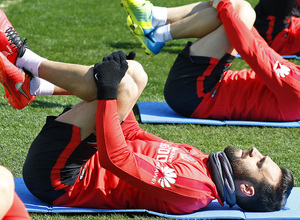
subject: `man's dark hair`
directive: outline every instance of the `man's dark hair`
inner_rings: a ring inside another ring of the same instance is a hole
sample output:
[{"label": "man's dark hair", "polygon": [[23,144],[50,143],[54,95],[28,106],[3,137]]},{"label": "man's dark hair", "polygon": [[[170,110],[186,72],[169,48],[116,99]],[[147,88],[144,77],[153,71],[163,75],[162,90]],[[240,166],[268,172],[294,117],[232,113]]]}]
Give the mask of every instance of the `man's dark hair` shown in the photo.
[{"label": "man's dark hair", "polygon": [[247,179],[254,185],[255,193],[252,197],[247,197],[237,196],[237,205],[246,211],[260,212],[277,211],[284,207],[287,200],[294,185],[294,179],[291,171],[285,168],[280,168],[282,172],[282,176],[279,184],[275,188],[270,184],[265,181],[258,182],[256,179],[253,178]]}]

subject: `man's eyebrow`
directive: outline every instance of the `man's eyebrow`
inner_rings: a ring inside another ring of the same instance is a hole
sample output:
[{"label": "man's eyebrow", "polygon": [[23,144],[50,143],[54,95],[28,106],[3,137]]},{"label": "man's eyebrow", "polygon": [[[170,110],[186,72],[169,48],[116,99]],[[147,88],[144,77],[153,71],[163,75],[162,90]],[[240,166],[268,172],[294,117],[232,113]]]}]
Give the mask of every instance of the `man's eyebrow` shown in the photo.
[{"label": "man's eyebrow", "polygon": [[262,168],[265,161],[266,161],[267,156],[266,154],[260,162],[260,168]]}]

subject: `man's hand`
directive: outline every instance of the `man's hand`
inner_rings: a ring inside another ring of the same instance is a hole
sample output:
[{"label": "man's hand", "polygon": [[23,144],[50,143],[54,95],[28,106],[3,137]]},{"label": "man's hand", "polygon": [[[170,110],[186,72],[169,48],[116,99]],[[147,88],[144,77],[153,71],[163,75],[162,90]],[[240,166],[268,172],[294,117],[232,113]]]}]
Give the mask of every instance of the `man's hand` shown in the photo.
[{"label": "man's hand", "polygon": [[102,61],[107,61],[116,60],[114,61],[119,62],[121,60],[134,60],[134,59],[136,55],[137,54],[133,51],[132,51],[127,55],[122,51],[117,51],[119,52],[114,52],[111,54],[103,58]]},{"label": "man's hand", "polygon": [[103,61],[100,63],[96,63],[94,66],[94,76],[97,88],[98,88],[97,97],[98,100],[103,99],[117,99],[117,97],[118,87],[120,82],[124,76],[128,68],[128,64],[126,60],[126,54],[122,51],[117,51],[119,52],[115,52],[108,56],[103,58]]}]

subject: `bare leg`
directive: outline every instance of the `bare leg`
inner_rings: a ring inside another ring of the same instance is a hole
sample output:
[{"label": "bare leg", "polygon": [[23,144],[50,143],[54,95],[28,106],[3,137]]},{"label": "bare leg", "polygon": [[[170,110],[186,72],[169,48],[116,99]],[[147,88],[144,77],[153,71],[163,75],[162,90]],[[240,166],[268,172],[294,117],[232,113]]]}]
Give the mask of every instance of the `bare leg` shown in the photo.
[{"label": "bare leg", "polygon": [[57,86],[54,86],[54,90],[52,95],[71,95],[73,94]]},{"label": "bare leg", "polygon": [[214,9],[210,7],[205,9],[201,10],[201,12],[192,14],[193,15],[183,18],[183,19],[173,23],[170,26],[170,32],[173,39],[189,38],[193,37],[194,38],[201,38],[206,35],[217,29],[221,24],[221,21],[216,17],[217,13],[215,9]]},{"label": "bare leg", "polygon": [[[192,15],[170,25],[171,34],[174,38],[191,37],[195,37],[199,38],[193,44],[190,49],[190,55],[197,56],[203,56],[212,57],[218,59],[222,57],[227,53],[231,54],[235,56],[237,54],[230,42],[228,38],[224,28],[219,18],[217,18],[217,12],[214,8],[209,6],[209,8],[204,9],[199,12]],[[242,21],[251,29],[255,20],[255,14],[251,6],[248,2],[241,0],[232,0],[233,5],[238,13]]]},{"label": "bare leg", "polygon": [[39,69],[39,77],[44,79],[52,83],[57,86],[66,90],[82,99],[87,101],[91,101],[96,99],[96,95],[97,89],[93,77],[93,66],[88,66],[73,64],[63,63],[47,60],[45,60],[40,64]]},{"label": "bare leg", "polygon": [[[147,75],[143,69],[143,68],[138,62],[129,60],[128,62],[130,67],[121,82],[119,86],[117,103],[118,105],[118,113],[120,122],[124,121],[127,116],[130,112],[146,85],[147,81]],[[56,119],[61,122],[72,124],[80,127],[81,137],[83,139],[90,135],[91,133],[95,132],[96,124],[96,114],[97,100],[89,102],[84,101],[74,106],[73,108]],[[89,90],[95,90],[93,94],[96,98],[96,86],[92,86],[88,82],[86,86],[94,87]],[[92,84],[95,85],[93,78]]]},{"label": "bare leg", "polygon": [[206,2],[197,2],[199,3],[194,3],[187,5],[177,7],[167,8],[167,23],[173,23],[177,21],[181,20],[186,17],[190,16],[203,10],[204,9],[208,8],[211,6]]},{"label": "bare leg", "polygon": [[[70,93],[75,95],[84,100],[88,101],[92,101],[96,99],[97,88],[96,87],[93,75],[93,66],[89,66],[74,64],[64,63],[47,60],[44,60],[39,67],[39,77],[44,79],[52,83],[57,86],[55,89],[56,94],[64,93],[64,89]],[[133,68],[137,68],[138,64],[129,60],[129,68],[126,74],[134,74],[132,70]],[[139,81],[139,77],[136,73],[136,80]]]},{"label": "bare leg", "polygon": [[167,13],[167,22],[170,23],[170,32],[173,39],[189,38],[193,37],[200,38],[204,36],[217,29],[221,25],[221,21],[216,17],[217,13],[216,10],[211,7],[208,2],[199,2],[201,3],[196,3],[184,6],[172,8],[168,8]]},{"label": "bare leg", "polygon": [[6,168],[0,165],[0,219],[2,219],[12,206],[14,197],[14,182],[12,173]]}]

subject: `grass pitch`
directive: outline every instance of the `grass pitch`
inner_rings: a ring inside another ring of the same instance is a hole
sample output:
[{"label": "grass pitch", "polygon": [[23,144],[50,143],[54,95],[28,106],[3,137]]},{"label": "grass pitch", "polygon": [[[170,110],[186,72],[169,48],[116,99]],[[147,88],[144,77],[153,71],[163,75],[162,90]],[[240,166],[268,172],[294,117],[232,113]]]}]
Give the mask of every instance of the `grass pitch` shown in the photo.
[{"label": "grass pitch", "polygon": [[[142,63],[149,77],[149,82],[144,92],[138,101],[164,101],[163,88],[166,78],[171,66],[177,55],[185,45],[187,40],[179,40],[168,42],[160,54],[154,57],[147,56],[137,40],[130,33],[126,26],[126,14],[120,5],[120,1],[94,0],[85,1],[79,0],[66,1],[56,0],[47,1],[39,0],[17,0],[15,1],[4,1],[1,6],[6,13],[11,22],[21,37],[29,39],[28,46],[34,51],[42,56],[52,60],[89,65],[101,61],[103,56],[109,55],[113,51],[122,50],[127,53],[134,49],[137,54],[136,60]],[[267,154],[280,166],[288,167],[294,174],[296,186],[300,187],[300,159],[299,146],[300,128],[279,128],[257,127],[227,126],[218,126],[146,124],[141,124],[142,128],[163,138],[175,142],[180,142],[190,144],[197,147],[206,154],[223,150],[228,144],[243,149],[258,148],[263,154]],[[47,115],[58,115],[67,106],[71,106],[81,100],[72,96],[40,96],[30,105],[22,110],[15,110],[6,105],[6,100],[0,100],[0,134],[1,138],[0,149],[1,153],[0,164],[10,169],[15,177],[22,177],[22,166],[31,143],[44,124]],[[78,215],[38,214],[31,214],[32,219],[135,219],[156,218],[143,215],[111,214]],[[195,2],[191,0],[161,1],[153,0],[154,5],[170,7]],[[233,61],[232,69],[249,68],[241,58]],[[251,0],[250,3],[254,6],[259,0]],[[0,95],[4,95],[4,89],[0,86]],[[292,61],[300,65],[297,59]]]}]

